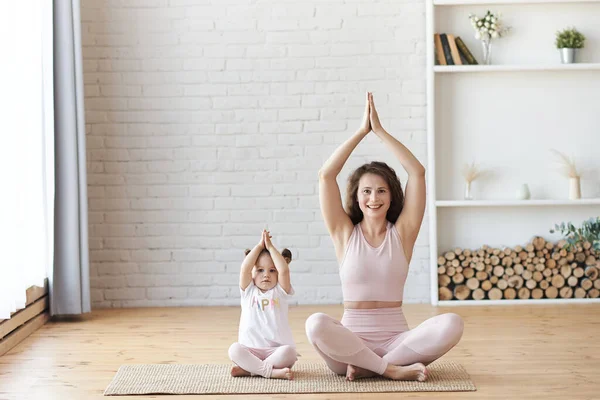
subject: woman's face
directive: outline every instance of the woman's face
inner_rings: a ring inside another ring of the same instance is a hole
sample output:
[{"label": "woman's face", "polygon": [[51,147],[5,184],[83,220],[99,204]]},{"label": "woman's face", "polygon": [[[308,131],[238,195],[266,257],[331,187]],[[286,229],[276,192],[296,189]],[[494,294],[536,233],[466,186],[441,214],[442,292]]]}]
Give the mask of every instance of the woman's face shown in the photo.
[{"label": "woman's face", "polygon": [[390,207],[391,201],[391,196],[390,189],[385,179],[379,175],[371,173],[366,173],[360,178],[357,191],[357,199],[361,210],[365,218],[385,218]]}]

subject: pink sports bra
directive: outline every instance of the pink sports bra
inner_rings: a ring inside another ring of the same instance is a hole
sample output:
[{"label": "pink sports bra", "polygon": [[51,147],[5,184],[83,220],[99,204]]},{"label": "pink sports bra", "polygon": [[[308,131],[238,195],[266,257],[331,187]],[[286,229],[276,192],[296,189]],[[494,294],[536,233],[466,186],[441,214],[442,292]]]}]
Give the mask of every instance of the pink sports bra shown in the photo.
[{"label": "pink sports bra", "polygon": [[371,246],[366,239],[359,224],[355,225],[348,242],[344,256],[340,265],[340,276],[344,301],[402,301],[405,281],[408,273],[408,264],[398,232],[394,225],[388,221],[386,235],[382,244],[376,248]]}]

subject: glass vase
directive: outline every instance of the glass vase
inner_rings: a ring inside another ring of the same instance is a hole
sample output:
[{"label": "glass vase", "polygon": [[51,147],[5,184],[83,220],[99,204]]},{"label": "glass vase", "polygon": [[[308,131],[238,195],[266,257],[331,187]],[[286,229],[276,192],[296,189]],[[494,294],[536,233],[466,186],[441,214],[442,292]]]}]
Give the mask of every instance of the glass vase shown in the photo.
[{"label": "glass vase", "polygon": [[482,45],[483,55],[483,60],[482,64],[485,65],[491,65],[492,45],[492,41],[490,40],[483,40],[481,41]]},{"label": "glass vase", "polygon": [[471,200],[473,199],[471,189],[471,182],[466,181],[465,184],[464,200]]}]

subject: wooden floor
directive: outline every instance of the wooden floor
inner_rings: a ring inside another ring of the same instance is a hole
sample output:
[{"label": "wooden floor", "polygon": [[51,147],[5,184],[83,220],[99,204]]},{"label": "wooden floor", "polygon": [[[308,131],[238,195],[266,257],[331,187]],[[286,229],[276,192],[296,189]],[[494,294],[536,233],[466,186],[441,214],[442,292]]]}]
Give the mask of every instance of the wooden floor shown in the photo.
[{"label": "wooden floor", "polygon": [[[162,308],[98,310],[79,320],[51,321],[0,359],[0,399],[99,399],[120,365],[131,363],[228,363],[227,348],[237,337],[239,307],[198,307],[194,308]],[[600,305],[538,305],[436,308],[426,305],[405,305],[405,313],[410,325],[414,326],[428,317],[448,311],[459,313],[465,319],[465,333],[459,345],[444,357],[464,364],[477,388],[477,392],[455,393],[403,393],[401,398],[473,399],[600,399]],[[339,318],[342,312],[341,306],[302,306],[289,309],[293,332],[303,361],[320,360],[307,342],[303,322],[310,314],[320,311]],[[177,396],[177,400],[214,398],[241,399],[289,398],[316,399],[347,399],[349,394],[328,394],[303,395]],[[356,399],[385,399],[400,398],[398,393],[382,394],[351,394]],[[117,399],[159,398],[164,396],[124,396]]]}]

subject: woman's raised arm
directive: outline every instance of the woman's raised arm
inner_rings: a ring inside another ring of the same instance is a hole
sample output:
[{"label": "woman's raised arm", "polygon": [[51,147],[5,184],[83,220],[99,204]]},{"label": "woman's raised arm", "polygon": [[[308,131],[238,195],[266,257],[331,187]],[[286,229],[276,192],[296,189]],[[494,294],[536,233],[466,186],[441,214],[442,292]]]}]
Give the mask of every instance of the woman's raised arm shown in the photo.
[{"label": "woman's raised arm", "polygon": [[353,225],[351,220],[344,210],[338,184],[336,179],[352,152],[360,142],[371,130],[369,115],[369,109],[368,92],[367,94],[364,117],[360,127],[353,136],[348,139],[334,151],[327,161],[323,165],[319,171],[319,195],[321,210],[327,229],[334,242],[339,259],[339,254],[343,249],[347,240],[352,232]]},{"label": "woman's raised arm", "polygon": [[401,238],[409,245],[413,246],[419,232],[425,211],[426,201],[426,191],[425,168],[407,147],[391,135],[382,127],[374,104],[373,95],[369,92],[370,116],[371,125],[374,132],[392,151],[408,174],[408,179],[405,190],[404,199],[404,207],[396,223],[396,227],[403,237]]}]

